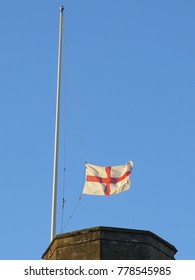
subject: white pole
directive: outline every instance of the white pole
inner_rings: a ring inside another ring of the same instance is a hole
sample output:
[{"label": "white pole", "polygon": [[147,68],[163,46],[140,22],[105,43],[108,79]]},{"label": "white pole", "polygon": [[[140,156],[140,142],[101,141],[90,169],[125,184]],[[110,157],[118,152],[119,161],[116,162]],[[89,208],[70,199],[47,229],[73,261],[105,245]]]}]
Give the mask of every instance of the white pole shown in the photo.
[{"label": "white pole", "polygon": [[55,236],[56,232],[56,212],[57,192],[57,182],[58,162],[58,145],[59,139],[58,141],[59,131],[59,119],[60,99],[60,87],[61,67],[61,59],[62,39],[62,33],[63,13],[64,8],[62,5],[60,8],[60,15],[59,32],[59,36],[58,57],[58,64],[57,81],[56,102],[56,116],[55,129],[54,150],[54,159],[53,174],[53,178],[52,199],[52,204],[51,225],[51,242]]}]

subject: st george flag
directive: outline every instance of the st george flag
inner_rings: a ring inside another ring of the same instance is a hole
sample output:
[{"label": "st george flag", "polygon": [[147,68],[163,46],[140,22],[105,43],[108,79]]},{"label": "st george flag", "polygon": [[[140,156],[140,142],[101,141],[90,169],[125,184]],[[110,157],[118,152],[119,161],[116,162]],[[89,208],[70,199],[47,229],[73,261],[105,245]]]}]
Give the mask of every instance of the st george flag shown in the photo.
[{"label": "st george flag", "polygon": [[133,162],[131,161],[127,163],[127,164],[119,166],[112,166],[102,167],[86,163],[86,175],[85,184],[83,190],[83,194],[96,195],[105,195],[107,196],[119,193],[128,190],[130,186],[130,179],[129,174],[130,176],[133,166]]}]

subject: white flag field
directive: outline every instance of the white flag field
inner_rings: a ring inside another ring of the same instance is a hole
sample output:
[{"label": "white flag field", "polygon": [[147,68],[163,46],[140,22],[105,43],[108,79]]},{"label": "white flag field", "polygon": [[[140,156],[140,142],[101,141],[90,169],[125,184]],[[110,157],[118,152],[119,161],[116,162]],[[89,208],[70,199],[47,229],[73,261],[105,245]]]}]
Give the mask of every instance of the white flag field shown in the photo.
[{"label": "white flag field", "polygon": [[83,194],[96,195],[104,195],[108,196],[122,192],[128,190],[130,187],[130,175],[132,171],[133,166],[133,162],[130,160],[127,164],[118,166],[111,166],[103,167],[90,164],[86,163],[86,171],[85,184],[83,190]]}]

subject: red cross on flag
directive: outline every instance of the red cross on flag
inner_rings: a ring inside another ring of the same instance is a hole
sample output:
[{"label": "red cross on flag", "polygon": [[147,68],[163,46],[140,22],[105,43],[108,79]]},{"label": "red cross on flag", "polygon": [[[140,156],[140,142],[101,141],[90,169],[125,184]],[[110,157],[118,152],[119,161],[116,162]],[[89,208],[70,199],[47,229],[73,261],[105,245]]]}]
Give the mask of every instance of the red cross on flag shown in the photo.
[{"label": "red cross on flag", "polygon": [[107,195],[107,196],[111,195],[116,194],[129,189],[130,185],[130,180],[129,176],[132,170],[133,166],[133,162],[131,161],[127,163],[127,164],[119,166],[114,166],[102,167],[86,163],[86,177],[85,184],[83,190],[83,194],[98,195]]}]

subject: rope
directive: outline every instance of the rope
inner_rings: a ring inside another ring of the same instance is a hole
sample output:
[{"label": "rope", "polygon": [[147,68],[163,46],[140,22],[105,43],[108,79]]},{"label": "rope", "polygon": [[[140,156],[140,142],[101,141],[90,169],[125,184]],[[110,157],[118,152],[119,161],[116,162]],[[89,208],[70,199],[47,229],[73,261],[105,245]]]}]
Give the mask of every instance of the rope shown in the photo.
[{"label": "rope", "polygon": [[63,227],[62,230],[63,231],[66,227],[72,218],[74,214],[75,213],[78,206],[80,202],[83,195],[83,193],[79,198],[73,210],[71,216],[70,214],[69,218]]},{"label": "rope", "polygon": [[[63,177],[62,194],[62,202],[61,225],[61,234],[63,230],[64,213],[65,203],[66,202],[65,198],[65,194],[66,178],[66,138],[67,140],[66,133],[66,115],[64,110],[63,128],[63,145],[64,149],[63,154],[63,161],[64,159],[63,166]],[[65,74],[64,83],[64,106],[62,107],[66,108],[66,95],[67,97],[66,90],[66,76]],[[64,25],[62,29],[63,35],[64,40],[62,42],[63,52],[64,54],[66,53],[65,51],[66,47],[65,40],[66,37],[65,36]],[[64,61],[65,62],[66,62],[66,59],[64,55]],[[67,63],[64,63],[65,66],[66,64]]]},{"label": "rope", "polygon": [[61,222],[61,234],[63,230],[64,213],[64,210],[66,201],[64,197],[65,197],[65,172],[66,170],[64,166],[63,184],[63,188],[62,203],[62,207]]},{"label": "rope", "polygon": [[[79,198],[74,208],[73,209],[72,213],[71,214],[66,222],[62,228],[62,232],[64,230],[72,218],[76,211],[79,204],[81,200],[83,195],[82,190],[83,192],[83,187],[82,187],[79,197]],[[83,178],[83,185],[85,180],[85,175]],[[85,163],[86,165],[86,162]]]},{"label": "rope", "polygon": [[[67,137],[66,129],[66,125],[67,119],[65,113],[66,113],[64,109],[64,111],[64,122],[63,120],[64,128],[64,153],[63,157],[64,157],[63,178],[62,200],[62,204],[61,225],[61,233],[62,233],[74,215],[78,207],[83,195],[81,190],[78,200],[75,205],[73,209],[71,214],[63,226],[64,221],[64,217],[65,203],[67,202],[65,198],[66,175],[66,135]],[[76,96],[73,89],[73,83],[71,80],[70,87],[70,93],[73,98],[72,97],[73,103],[73,112],[75,116],[77,133],[78,135],[78,140],[80,137],[81,150],[85,159],[87,158],[86,146],[85,145],[83,139],[82,131],[81,126],[79,122],[80,118],[79,118],[77,101]],[[66,79],[67,75],[67,49],[66,47],[64,23],[63,21],[62,32],[63,32],[64,44],[62,44],[64,57],[65,73],[64,81],[65,93],[65,99],[64,97],[65,102],[64,107],[66,104],[66,100],[67,96],[66,92],[67,87],[67,83]]]},{"label": "rope", "polygon": [[[81,192],[80,195],[76,204],[74,207],[72,212],[65,224],[63,226],[64,220],[64,214],[66,199],[65,201],[65,196],[66,176],[66,120],[65,111],[64,114],[64,118],[63,122],[64,126],[64,136],[63,134],[64,142],[64,153],[63,157],[64,157],[63,177],[62,197],[62,207],[61,212],[62,210],[61,217],[61,234],[72,218],[76,211],[83,195],[81,190]],[[81,135],[81,128],[79,124],[79,119],[77,111],[78,105],[77,107],[76,100],[75,95],[74,95],[72,90],[70,91],[73,97],[74,103],[74,111],[76,118],[77,127],[78,131],[78,135],[81,141],[81,145],[83,154],[86,159],[86,151],[83,139]],[[65,80],[64,85],[65,89],[64,108],[67,106],[65,106],[66,104],[66,79],[67,73],[65,76]],[[64,57],[65,72],[67,72],[67,60],[65,56]],[[66,53],[65,51],[66,49],[65,45],[65,40],[62,41],[63,52]],[[66,38],[64,33],[64,26],[62,30],[63,34],[63,38]]]}]

